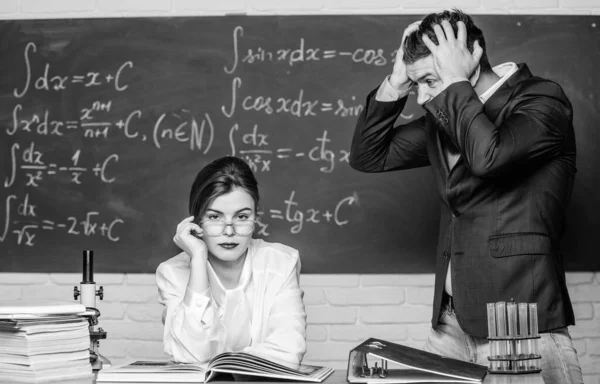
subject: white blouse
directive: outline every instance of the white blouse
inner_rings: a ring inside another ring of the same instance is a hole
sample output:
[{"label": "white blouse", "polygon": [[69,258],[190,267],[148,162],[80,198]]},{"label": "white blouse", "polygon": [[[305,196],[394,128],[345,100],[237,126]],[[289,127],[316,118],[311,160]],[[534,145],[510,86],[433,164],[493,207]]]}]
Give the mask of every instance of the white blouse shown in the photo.
[{"label": "white blouse", "polygon": [[162,320],[164,325],[164,351],[176,361],[206,363],[221,352],[241,351],[295,363],[300,363],[306,351],[306,314],[303,302],[303,292],[299,287],[300,261],[298,251],[282,244],[268,242],[252,238],[237,288],[226,290],[209,263],[207,268],[209,285],[208,292],[199,293],[187,290],[190,270],[190,257],[183,252],[160,264],[156,272],[160,303],[164,305]]}]

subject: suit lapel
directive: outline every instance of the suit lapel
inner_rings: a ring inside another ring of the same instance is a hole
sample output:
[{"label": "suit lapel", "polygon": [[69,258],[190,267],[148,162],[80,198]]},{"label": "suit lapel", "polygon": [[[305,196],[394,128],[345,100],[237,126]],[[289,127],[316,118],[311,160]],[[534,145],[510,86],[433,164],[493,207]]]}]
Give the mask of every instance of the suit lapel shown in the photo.
[{"label": "suit lapel", "polygon": [[448,165],[445,158],[443,146],[441,141],[439,129],[435,126],[436,122],[431,116],[428,116],[426,120],[428,127],[427,127],[429,134],[429,143],[432,143],[430,150],[433,154],[432,159],[436,164],[436,168],[440,171],[444,183],[446,183],[448,176],[449,172]]},{"label": "suit lapel", "polygon": [[513,92],[515,87],[520,81],[533,77],[526,64],[518,64],[518,70],[511,76],[506,81],[484,104],[484,110],[486,115],[490,121],[495,122],[498,115],[501,112],[508,102]]}]

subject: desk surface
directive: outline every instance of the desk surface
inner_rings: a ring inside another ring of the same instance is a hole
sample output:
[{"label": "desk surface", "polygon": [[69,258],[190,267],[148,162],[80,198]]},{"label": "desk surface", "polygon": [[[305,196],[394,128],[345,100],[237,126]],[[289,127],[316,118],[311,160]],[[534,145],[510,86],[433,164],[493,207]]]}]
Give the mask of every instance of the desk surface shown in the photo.
[{"label": "desk surface", "polygon": [[[544,384],[541,374],[536,374],[511,375],[507,374],[487,374],[482,384]],[[345,370],[336,370],[333,374],[324,381],[324,384],[347,384]],[[258,379],[254,381],[237,381],[234,383],[245,384],[258,384],[262,383],[275,384],[279,383],[288,384],[291,382],[263,381]],[[95,384],[95,380],[88,380],[90,381],[62,382],[64,384]],[[231,384],[232,380],[226,381],[213,380],[209,383],[215,384]],[[136,383],[139,384],[146,384],[144,383]],[[150,384],[157,384],[155,383],[147,383]],[[418,383],[421,384],[428,384],[426,383]]]},{"label": "desk surface", "polygon": [[[483,381],[483,384],[544,384],[541,374],[510,375],[506,374],[487,374]],[[346,370],[336,370],[333,374],[324,381],[324,384],[348,384],[346,378]],[[257,382],[246,382],[244,383],[253,384],[257,384]],[[219,383],[218,381],[213,381],[214,384]],[[421,384],[428,384],[426,383],[418,383]]]}]

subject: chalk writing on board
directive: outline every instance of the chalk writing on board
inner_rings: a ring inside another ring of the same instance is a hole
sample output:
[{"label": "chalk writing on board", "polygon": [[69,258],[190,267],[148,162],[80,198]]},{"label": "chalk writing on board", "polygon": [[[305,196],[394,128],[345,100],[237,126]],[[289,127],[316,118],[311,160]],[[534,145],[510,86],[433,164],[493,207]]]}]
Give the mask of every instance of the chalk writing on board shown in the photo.
[{"label": "chalk writing on board", "polygon": [[[341,117],[354,117],[358,116],[364,107],[361,103],[352,105],[339,98],[333,102],[328,101],[312,100],[305,96],[303,88],[298,90],[297,96],[291,97],[258,96],[250,95],[244,97],[239,104],[238,99],[238,91],[242,86],[242,79],[239,77],[233,77],[231,87],[231,100],[228,106],[223,105],[221,108],[223,115],[229,118],[235,114],[237,106],[240,105],[243,110],[261,112],[268,115],[277,114],[288,114],[298,118],[316,116],[320,113],[328,112]],[[352,101],[356,102],[356,97],[352,96]]]},{"label": "chalk writing on board", "polygon": [[290,229],[291,233],[296,234],[300,232],[306,223],[311,223],[315,224],[326,223],[333,224],[339,226],[343,226],[349,223],[346,214],[345,209],[358,204],[358,197],[356,193],[350,196],[345,197],[339,200],[335,206],[327,209],[321,210],[313,208],[308,208],[304,210],[300,208],[300,203],[295,200],[295,191],[291,191],[289,199],[284,200],[285,209],[270,209],[268,212],[270,218],[273,219],[286,221],[293,224]]},{"label": "chalk writing on board", "polygon": [[328,137],[328,131],[324,130],[322,136],[315,138],[315,145],[306,149],[306,151],[295,151],[291,148],[282,148],[272,149],[268,148],[268,135],[258,131],[258,125],[255,124],[251,133],[246,133],[242,135],[242,143],[252,146],[248,149],[240,149],[236,146],[235,133],[239,128],[237,122],[230,130],[229,138],[232,156],[240,156],[244,158],[254,172],[265,172],[271,170],[271,162],[273,158],[280,159],[306,158],[321,165],[319,169],[321,172],[328,173],[333,172],[336,162],[349,163],[349,150],[332,151],[328,145],[331,141]]},{"label": "chalk writing on board", "polygon": [[[379,48],[374,49],[361,47],[347,51],[342,51],[334,49],[323,49],[315,46],[311,46],[306,42],[305,38],[300,38],[296,46],[280,48],[274,50],[261,47],[256,47],[248,48],[244,54],[240,39],[243,40],[244,30],[240,25],[234,28],[232,36],[233,58],[233,65],[229,68],[224,66],[224,71],[228,74],[233,74],[236,70],[240,63],[253,64],[268,62],[283,62],[291,67],[298,63],[325,60],[339,58],[349,58],[355,63],[360,63],[377,66],[384,66],[388,64],[388,59],[384,50]],[[395,57],[395,50],[390,56]]]},{"label": "chalk writing on board", "polygon": [[26,177],[25,186],[38,187],[45,177],[60,176],[65,174],[69,175],[71,183],[78,184],[82,184],[81,176],[85,173],[90,173],[105,183],[112,183],[116,178],[109,176],[110,165],[118,162],[119,158],[118,154],[111,154],[106,157],[102,163],[97,163],[90,167],[80,166],[79,161],[82,150],[76,150],[72,157],[70,164],[59,164],[52,162],[46,163],[43,152],[37,149],[34,141],[23,147],[18,143],[13,143],[11,147],[11,163],[9,175],[5,178],[4,185],[7,188],[12,186],[19,170],[24,172]]},{"label": "chalk writing on board", "polygon": [[[214,139],[215,129],[209,114],[205,113],[200,125],[192,115],[186,119],[182,119],[178,114],[171,114],[178,120],[175,127],[164,127],[163,122],[167,114],[163,113],[157,120],[154,126],[153,133],[153,142],[156,147],[160,149],[162,141],[173,140],[184,143],[188,142],[191,150],[197,149],[202,150],[205,155],[210,149]],[[188,116],[190,111],[183,110]]]},{"label": "chalk writing on board", "polygon": [[[111,121],[91,121],[97,116],[90,114],[95,111],[110,111],[111,100],[105,103],[97,101],[89,108],[83,108],[81,117],[77,120],[58,120],[50,119],[50,112],[47,108],[41,114],[35,113],[29,117],[22,118],[22,104],[17,104],[13,109],[13,125],[5,130],[8,135],[14,135],[18,132],[32,133],[42,136],[63,136],[69,131],[80,131],[85,138],[107,138],[111,135],[121,133],[126,139],[138,139],[146,142],[148,135],[141,132],[135,123],[142,118],[143,114],[142,110],[135,110],[129,113],[124,119],[120,119],[115,122]],[[156,121],[151,132],[153,145],[160,149],[162,142],[171,140],[183,143],[188,143],[190,150],[202,150],[206,155],[214,138],[214,126],[208,113],[199,121],[186,110],[182,108],[185,118],[175,113],[163,113]]]},{"label": "chalk writing on board", "polygon": [[26,80],[21,89],[14,88],[13,95],[17,98],[21,98],[26,95],[32,85],[36,90],[55,91],[61,91],[65,90],[72,84],[80,85],[84,87],[100,86],[108,84],[112,84],[116,91],[125,91],[129,86],[121,81],[121,76],[124,70],[133,68],[133,61],[127,61],[120,66],[113,75],[113,73],[102,74],[99,72],[87,72],[83,74],[70,75],[52,74],[50,63],[45,63],[43,74],[33,80],[33,76],[31,69],[30,52],[36,53],[37,47],[35,43],[31,42],[26,45],[24,52],[24,60],[26,71]]},{"label": "chalk writing on board", "polygon": [[[356,118],[365,107],[352,96],[322,100],[310,97],[302,87],[292,92],[293,96],[248,94],[241,76],[234,76],[223,88],[232,90],[228,102],[221,105],[221,113],[229,121],[225,124],[212,119],[213,111],[193,111],[187,108],[177,108],[149,113],[142,108],[135,107],[125,111],[116,108],[122,100],[118,97],[134,90],[136,84],[126,82],[139,68],[128,58],[116,59],[113,71],[87,71],[80,73],[65,73],[51,62],[42,61],[36,43],[28,42],[23,51],[24,82],[11,91],[16,102],[12,109],[12,124],[6,124],[5,134],[15,138],[10,145],[9,167],[3,185],[10,192],[4,201],[5,215],[0,232],[0,242],[11,240],[18,245],[31,247],[45,237],[35,237],[41,233],[55,232],[71,236],[99,237],[111,242],[119,242],[123,232],[132,224],[117,215],[112,216],[99,209],[53,217],[39,213],[36,191],[53,182],[78,186],[98,182],[98,188],[113,183],[124,176],[122,168],[118,168],[121,157],[118,151],[90,154],[86,144],[121,137],[128,139],[124,147],[146,145],[153,151],[162,151],[168,142],[182,144],[187,150],[210,156],[218,132],[229,139],[230,155],[244,159],[255,172],[271,172],[277,162],[304,160],[315,163],[318,170],[325,174],[334,172],[337,164],[349,162],[349,150],[336,148],[327,129],[316,134],[313,142],[283,143],[276,139],[277,131],[268,133],[257,124],[241,127],[236,120],[236,111],[248,111],[268,115],[286,115],[292,118],[306,118],[326,114],[342,118]],[[358,207],[359,193],[351,191],[321,206],[307,205],[298,191],[291,189],[282,201],[269,201],[260,213],[256,233],[260,236],[270,236],[270,225],[284,226],[291,234],[298,234],[307,226],[314,225],[343,227],[351,222],[352,210]],[[383,50],[358,48],[348,52],[309,46],[305,38],[300,38],[296,47],[266,51],[261,47],[251,48],[241,53],[239,37],[243,37],[243,27],[233,29],[235,64],[226,73],[233,74],[239,62],[256,65],[269,60],[284,62],[291,66],[301,61],[308,62],[346,56],[355,62],[379,65],[386,61]],[[100,98],[87,102],[75,111],[57,111],[52,108],[29,103],[35,92],[85,92],[93,87],[108,87]],[[49,141],[37,141],[36,137],[49,137],[53,140],[67,140],[71,137],[83,138],[82,147],[75,147],[58,159],[47,148]]]},{"label": "chalk writing on board", "polygon": [[[43,218],[38,217],[36,209],[37,205],[30,200],[30,196],[27,192],[21,200],[17,195],[8,195],[5,201],[5,218],[0,235],[0,242],[4,242],[12,234],[17,245],[35,246],[35,238],[38,231],[61,231],[65,234],[79,236],[97,236],[105,238],[112,242],[117,242],[121,239],[118,234],[119,225],[125,224],[124,220],[118,217],[107,220],[101,219],[103,213],[96,211],[89,211],[81,217],[69,216],[57,219]],[[292,190],[288,198],[283,201],[283,209],[269,209],[265,212],[260,212],[262,218],[266,217],[272,220],[290,223],[289,230],[291,234],[299,234],[305,225],[313,224],[343,226],[349,223],[349,209],[358,204],[358,197],[356,193],[340,199],[334,206],[325,208],[302,208],[300,202],[296,198],[296,192]],[[269,223],[260,219],[257,234],[267,236]],[[13,219],[13,214],[17,217]]]},{"label": "chalk writing on board", "polygon": [[[6,217],[5,215],[4,227],[0,233],[0,242],[4,242],[9,234],[14,234],[17,245],[35,246],[34,240],[38,231],[62,231],[69,235],[98,236],[103,237],[112,242],[117,242],[121,239],[117,234],[117,230],[116,226],[125,222],[117,217],[111,220],[99,220],[100,213],[96,211],[90,211],[86,213],[81,217],[70,216],[59,219],[61,221],[56,221],[48,219],[39,219],[36,213],[36,206],[31,200],[27,192],[21,201],[17,195],[10,195],[6,198],[5,205]],[[12,220],[12,215],[14,211],[18,219]]]}]

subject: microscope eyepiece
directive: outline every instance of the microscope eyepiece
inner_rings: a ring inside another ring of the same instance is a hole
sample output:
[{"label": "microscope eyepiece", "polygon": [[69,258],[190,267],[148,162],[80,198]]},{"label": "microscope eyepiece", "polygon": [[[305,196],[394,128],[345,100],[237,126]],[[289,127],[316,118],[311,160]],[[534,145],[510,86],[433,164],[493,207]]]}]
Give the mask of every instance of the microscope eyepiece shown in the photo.
[{"label": "microscope eyepiece", "polygon": [[83,253],[83,278],[81,283],[94,283],[93,276],[93,250],[84,250]]}]

